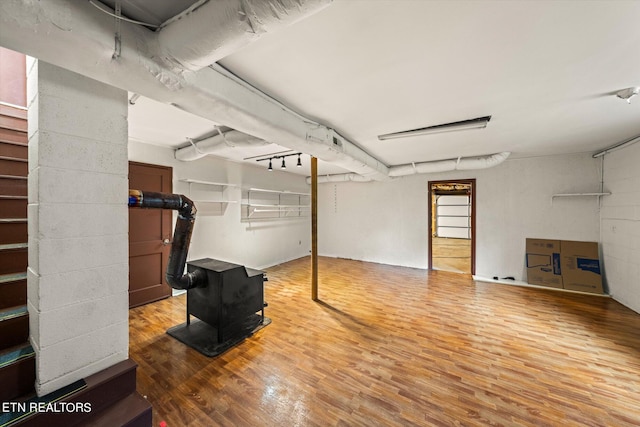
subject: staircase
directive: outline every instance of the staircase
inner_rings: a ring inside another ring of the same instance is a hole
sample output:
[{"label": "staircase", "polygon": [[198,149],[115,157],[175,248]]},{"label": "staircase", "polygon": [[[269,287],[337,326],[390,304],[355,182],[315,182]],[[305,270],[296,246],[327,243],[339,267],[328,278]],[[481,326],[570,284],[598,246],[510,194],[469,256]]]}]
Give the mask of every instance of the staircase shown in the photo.
[{"label": "staircase", "polygon": [[27,308],[27,286],[26,273],[28,260],[27,247],[27,176],[28,172],[27,123],[27,109],[0,103],[0,385],[0,401],[12,401],[22,396],[27,396],[34,393],[35,369],[35,354],[28,341],[29,335],[29,318]]},{"label": "staircase", "polygon": [[[27,300],[28,230],[27,215],[28,193],[27,189],[28,161],[27,109],[15,104],[26,105],[26,76],[24,55],[0,47],[0,403],[12,404],[11,412],[0,411],[0,427],[27,426],[109,426],[150,427],[152,420],[152,410],[150,404],[136,392],[136,364],[128,359],[47,395],[38,397],[35,392],[36,363],[35,352],[29,342],[29,317]],[[40,412],[21,408],[30,408],[32,404],[48,404],[57,402],[80,405],[91,410],[82,412]]]}]

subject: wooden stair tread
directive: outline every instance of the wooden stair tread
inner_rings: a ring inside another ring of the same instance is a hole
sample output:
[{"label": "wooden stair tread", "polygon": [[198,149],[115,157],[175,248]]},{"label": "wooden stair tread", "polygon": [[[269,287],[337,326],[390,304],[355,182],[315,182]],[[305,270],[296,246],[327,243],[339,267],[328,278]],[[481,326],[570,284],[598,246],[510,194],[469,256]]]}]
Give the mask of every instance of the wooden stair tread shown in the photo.
[{"label": "wooden stair tread", "polygon": [[4,156],[0,156],[0,160],[12,161],[24,163],[28,163],[28,159],[26,159],[15,157]]},{"label": "wooden stair tread", "polygon": [[26,176],[10,175],[0,175],[0,178],[5,179],[23,180],[27,180],[27,178]]},{"label": "wooden stair tread", "polygon": [[152,420],[152,408],[148,401],[141,396],[135,392],[95,415],[95,418],[89,420],[82,425],[89,427],[127,426],[129,427],[150,425]]},{"label": "wooden stair tread", "polygon": [[0,251],[7,250],[24,249],[28,248],[28,243],[11,243],[9,244],[0,244]]},{"label": "wooden stair tread", "polygon": [[0,275],[0,284],[14,282],[26,279],[27,275],[25,271],[20,273],[13,273]]},{"label": "wooden stair tread", "polygon": [[28,315],[28,311],[26,305],[22,305],[24,306],[11,307],[4,309],[0,309],[0,322],[6,321],[12,319],[19,317]]},{"label": "wooden stair tread", "polygon": [[28,196],[23,196],[5,195],[0,195],[0,200],[27,200],[28,198]]},{"label": "wooden stair tread", "polygon": [[27,222],[27,218],[1,218],[0,221],[0,223],[23,223]]},{"label": "wooden stair tread", "polygon": [[0,351],[0,369],[6,368],[15,363],[21,360],[35,357],[35,351],[29,343],[24,343],[19,345]]},{"label": "wooden stair tread", "polygon": [[[30,400],[50,402],[91,403],[91,412],[56,412],[26,413],[22,412],[10,413],[11,423],[25,427],[56,426],[92,426],[96,427],[107,426],[151,427],[151,405],[136,392],[136,372],[137,364],[130,359],[127,359],[75,383],[42,397],[29,396],[24,399],[17,397],[15,401],[23,401]],[[2,426],[2,414],[0,414],[0,426]]]}]

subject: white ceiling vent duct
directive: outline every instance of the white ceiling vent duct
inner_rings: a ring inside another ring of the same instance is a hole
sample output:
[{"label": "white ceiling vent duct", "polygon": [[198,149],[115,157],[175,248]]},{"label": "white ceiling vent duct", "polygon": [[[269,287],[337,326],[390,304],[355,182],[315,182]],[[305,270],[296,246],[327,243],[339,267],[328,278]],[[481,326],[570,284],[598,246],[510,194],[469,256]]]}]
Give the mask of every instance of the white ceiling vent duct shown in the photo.
[{"label": "white ceiling vent duct", "polygon": [[[40,1],[25,0],[21,1],[0,1],[0,45],[26,54],[101,82],[175,106],[183,110],[261,139],[332,162],[358,174],[377,180],[389,180],[388,167],[349,141],[336,134],[332,129],[294,113],[248,84],[221,71],[208,66],[197,71],[179,72],[160,60],[158,34],[144,27],[124,21],[120,23],[121,41],[121,54],[114,59],[114,18],[93,7],[89,2],[72,0]],[[309,5],[320,3],[317,1],[308,1]],[[256,5],[263,2],[255,0]],[[179,22],[175,21],[166,28]]]},{"label": "white ceiling vent duct", "polygon": [[446,160],[395,166],[389,167],[389,176],[394,177],[405,176],[415,174],[434,173],[458,170],[472,170],[489,168],[498,165],[508,158],[511,152],[502,152],[495,154],[486,156],[462,158]]},{"label": "white ceiling vent duct", "polygon": [[[461,158],[437,161],[416,163],[388,167],[389,177],[393,178],[417,174],[423,174],[444,172],[458,170],[472,170],[489,168],[497,165],[505,161],[509,156],[511,152],[502,152],[486,156]],[[365,182],[373,180],[369,177],[348,173],[350,174],[341,174],[318,176],[318,183],[329,183],[353,181],[356,182]],[[312,182],[308,176],[307,183]]]},{"label": "white ceiling vent duct", "polygon": [[272,32],[296,22],[328,6],[333,0],[212,0],[161,29],[158,34],[162,59],[175,68],[196,71],[212,64],[243,47],[267,32]]},{"label": "white ceiling vent duct", "polygon": [[222,149],[230,147],[237,147],[241,148],[268,145],[269,142],[235,130],[231,130],[223,133],[222,132],[207,138],[195,142],[191,140],[191,145],[175,150],[175,158],[182,161],[191,161],[199,159],[210,154],[214,154]]}]

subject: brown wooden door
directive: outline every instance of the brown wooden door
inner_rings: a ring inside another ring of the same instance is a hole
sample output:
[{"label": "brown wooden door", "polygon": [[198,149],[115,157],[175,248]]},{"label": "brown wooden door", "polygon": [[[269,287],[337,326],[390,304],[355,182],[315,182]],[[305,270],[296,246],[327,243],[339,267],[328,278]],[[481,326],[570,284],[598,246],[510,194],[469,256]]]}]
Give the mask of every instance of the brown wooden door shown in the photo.
[{"label": "brown wooden door", "polygon": [[[166,282],[165,275],[172,236],[172,210],[129,208],[129,304],[130,308],[165,298],[171,295],[171,289]],[[129,188],[139,190],[172,193],[172,167],[129,162]]]}]

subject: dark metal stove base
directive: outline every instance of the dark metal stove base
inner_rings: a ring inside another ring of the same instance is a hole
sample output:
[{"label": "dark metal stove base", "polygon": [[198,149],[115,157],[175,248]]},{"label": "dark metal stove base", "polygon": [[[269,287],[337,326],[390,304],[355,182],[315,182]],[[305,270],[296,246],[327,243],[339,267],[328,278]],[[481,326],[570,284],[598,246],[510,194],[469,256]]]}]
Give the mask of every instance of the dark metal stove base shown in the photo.
[{"label": "dark metal stove base", "polygon": [[244,329],[237,334],[225,341],[221,343],[217,341],[217,329],[202,321],[197,319],[193,319],[190,324],[184,323],[168,329],[166,333],[207,356],[212,357],[218,356],[271,323],[271,319],[256,314],[248,317],[244,324]]}]

